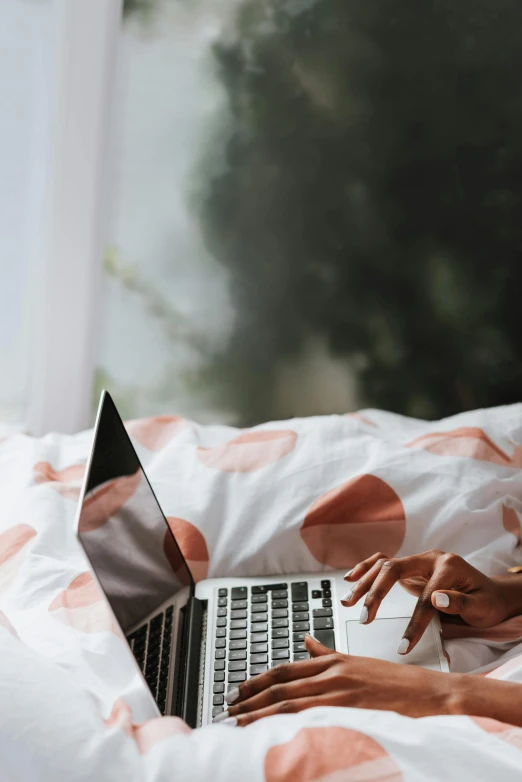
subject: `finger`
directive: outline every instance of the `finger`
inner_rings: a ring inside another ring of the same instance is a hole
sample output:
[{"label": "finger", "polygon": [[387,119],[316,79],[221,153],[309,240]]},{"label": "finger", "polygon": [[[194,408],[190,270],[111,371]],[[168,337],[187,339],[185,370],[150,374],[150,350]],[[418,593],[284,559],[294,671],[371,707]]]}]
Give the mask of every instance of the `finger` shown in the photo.
[{"label": "finger", "polygon": [[381,560],[388,559],[386,555],[380,552],[373,555],[369,558],[357,564],[344,575],[344,580],[351,581],[356,581],[362,577],[365,573],[369,571],[378,560],[383,559]]},{"label": "finger", "polygon": [[432,605],[439,611],[443,613],[452,615],[465,613],[471,606],[474,600],[473,596],[453,590],[437,590],[432,593],[431,598]]},{"label": "finger", "polygon": [[433,592],[437,590],[436,578],[428,582],[424,591],[417,601],[412,617],[397,648],[398,654],[406,654],[412,651],[424,633],[435,613],[431,598]]},{"label": "finger", "polygon": [[305,646],[308,652],[312,658],[314,658],[332,654],[334,651],[323,644],[313,637],[307,634],[304,640]]},{"label": "finger", "polygon": [[353,606],[368,592],[380,571],[383,565],[388,560],[380,558],[382,559],[377,560],[368,572],[360,579],[358,583],[353,586],[341,599],[341,603],[346,606]]},{"label": "finger", "polygon": [[[388,594],[392,588],[403,576],[403,572],[404,564],[402,559],[388,559],[382,565],[380,571],[376,577],[367,594],[361,616],[361,622],[367,624],[371,623],[375,618],[382,601]],[[366,608],[366,615],[363,609]]]},{"label": "finger", "polygon": [[250,724],[262,718],[282,714],[291,714],[320,705],[317,698],[311,697],[306,697],[293,700],[288,700],[262,708],[256,711],[238,715],[237,716],[231,715],[227,717],[223,720],[223,724],[231,726],[245,727]]},{"label": "finger", "polygon": [[260,710],[283,702],[296,700],[306,697],[316,697],[323,693],[325,689],[325,684],[324,677],[316,676],[306,679],[293,681],[286,683],[278,683],[248,699],[228,706],[227,716],[238,716]]},{"label": "finger", "polygon": [[244,701],[265,690],[277,684],[283,684],[291,681],[303,679],[316,675],[324,670],[329,666],[331,662],[326,655],[308,660],[279,665],[263,673],[249,679],[238,686],[233,688],[226,694],[225,699],[228,704]]}]

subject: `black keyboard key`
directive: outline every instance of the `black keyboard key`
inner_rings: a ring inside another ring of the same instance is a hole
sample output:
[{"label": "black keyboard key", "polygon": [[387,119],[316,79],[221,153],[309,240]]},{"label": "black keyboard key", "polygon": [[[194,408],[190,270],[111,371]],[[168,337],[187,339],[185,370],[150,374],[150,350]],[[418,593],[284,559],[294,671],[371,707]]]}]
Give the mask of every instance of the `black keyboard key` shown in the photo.
[{"label": "black keyboard key", "polygon": [[275,649],[273,650],[272,651],[272,660],[276,660],[285,659],[289,658],[289,649]]},{"label": "black keyboard key", "polygon": [[333,629],[333,619],[329,617],[321,618],[314,619],[313,623],[314,627],[314,630],[321,629]]},{"label": "black keyboard key", "polygon": [[257,664],[255,665],[251,665],[250,670],[250,675],[252,676],[260,674],[266,672],[268,669],[268,665],[261,664]]},{"label": "black keyboard key", "polygon": [[251,635],[250,638],[250,642],[251,644],[260,643],[266,643],[268,640],[268,634],[266,633],[256,633],[258,634]]},{"label": "black keyboard key", "polygon": [[253,614],[262,613],[267,611],[267,607],[266,604],[253,604],[251,607],[251,611]]},{"label": "black keyboard key", "polygon": [[250,662],[252,665],[257,664],[267,664],[268,662],[268,654],[252,654],[250,658]]},{"label": "black keyboard key", "polygon": [[230,626],[231,630],[240,630],[245,629],[246,631],[247,624],[246,620],[233,620],[230,622]]},{"label": "black keyboard key", "polygon": [[251,619],[251,623],[266,622],[267,622],[268,618],[268,614],[265,612],[262,613],[252,614]]},{"label": "black keyboard key", "polygon": [[312,590],[312,599],[320,599],[322,596],[322,591],[320,590]]},{"label": "black keyboard key", "polygon": [[242,660],[235,661],[235,660],[230,662],[228,668],[229,672],[245,671],[246,669],[246,661]]},{"label": "black keyboard key", "polygon": [[225,689],[225,685],[224,682],[218,682],[220,683],[215,683],[213,687],[213,693],[216,694],[220,694],[224,693]]},{"label": "black keyboard key", "polygon": [[273,628],[272,631],[272,638],[287,638],[289,634],[289,632],[287,628]]},{"label": "black keyboard key", "polygon": [[247,617],[247,611],[245,610],[232,610],[230,615],[232,620],[246,619]]},{"label": "black keyboard key", "polygon": [[[260,623],[256,624],[252,624],[250,629],[251,633],[267,633],[268,629],[268,624],[266,623]],[[278,621],[286,621],[284,620],[275,620]]]},{"label": "black keyboard key", "polygon": [[272,622],[272,628],[278,629],[279,628],[287,628],[288,626],[288,619],[284,619],[280,618],[282,619],[273,619]]},{"label": "black keyboard key", "polygon": [[233,671],[229,673],[228,678],[228,682],[230,683],[235,682],[233,683],[241,682],[245,681],[247,677],[246,672],[242,671]]},{"label": "black keyboard key", "polygon": [[295,653],[293,657],[294,661],[299,661],[306,660],[310,658],[309,654],[306,652],[302,652],[300,653]]},{"label": "black keyboard key", "polygon": [[231,600],[240,599],[246,599],[248,596],[248,591],[247,587],[235,587],[231,589]]},{"label": "black keyboard key", "polygon": [[243,610],[247,609],[248,605],[248,601],[246,600],[233,600],[231,603],[231,609],[236,610]]},{"label": "black keyboard key", "polygon": [[288,610],[286,609],[280,608],[282,609],[276,609],[272,611],[272,617],[273,619],[280,618],[287,618],[288,616]]},{"label": "black keyboard key", "polygon": [[[307,612],[300,612],[298,613],[294,613],[292,617],[293,621],[296,622],[308,621],[309,619],[309,613]],[[315,615],[315,610],[314,613]]]},{"label": "black keyboard key", "polygon": [[214,707],[212,711],[212,717],[214,718],[224,711],[222,706],[216,706],[218,707]]},{"label": "black keyboard key", "polygon": [[333,630],[329,629],[323,630],[314,630],[314,637],[323,644],[330,649],[335,650],[335,639]]},{"label": "black keyboard key", "polygon": [[246,650],[233,650],[229,652],[229,654],[228,659],[232,661],[235,660],[246,660],[247,656],[247,654]]},{"label": "black keyboard key", "polygon": [[228,592],[227,588],[220,588],[218,591],[218,596],[221,597],[226,597],[228,593]]},{"label": "black keyboard key", "polygon": [[265,594],[271,589],[270,585],[259,585],[257,586],[253,586],[251,587],[251,591],[252,595],[259,594]]},{"label": "black keyboard key", "polygon": [[215,644],[216,649],[221,649],[226,647],[226,639],[224,638],[217,638]]},{"label": "black keyboard key", "polygon": [[303,602],[305,603],[294,603],[292,606],[292,611],[295,612],[306,612],[309,610],[309,606],[308,602]]},{"label": "black keyboard key", "polygon": [[226,607],[228,602],[227,598],[219,598],[218,601],[218,607]]},{"label": "black keyboard key", "polygon": [[272,648],[275,649],[287,648],[289,645],[289,640],[287,639],[273,639],[272,642]]},{"label": "black keyboard key", "polygon": [[325,607],[332,607],[332,600],[329,598],[323,598],[322,602],[322,606]]},{"label": "black keyboard key", "polygon": [[214,682],[220,682],[224,681],[225,677],[225,675],[224,671],[215,671],[214,674]]},{"label": "black keyboard key", "polygon": [[251,654],[263,653],[267,653],[268,651],[268,644],[266,643],[252,643],[250,649]]},{"label": "black keyboard key", "polygon": [[277,590],[272,592],[272,598],[273,600],[282,599],[287,599],[288,595],[288,593],[286,589],[282,590]]},{"label": "black keyboard key", "polygon": [[[280,583],[278,584],[274,584],[270,585],[270,590],[271,588],[272,592],[277,591],[287,590],[289,584],[285,583]],[[273,593],[272,595],[273,599],[275,597]]]},{"label": "black keyboard key", "polygon": [[216,629],[216,636],[217,638],[221,638],[226,637],[226,628],[224,627],[220,627]]},{"label": "black keyboard key", "polygon": [[322,608],[320,609],[314,609],[313,612],[313,616],[314,618],[319,617],[332,617],[333,613],[332,608]]},{"label": "black keyboard key", "polygon": [[151,620],[150,625],[150,631],[153,632],[158,629],[162,629],[161,628],[163,624],[163,614],[158,614]]},{"label": "black keyboard key", "polygon": [[272,602],[272,609],[279,609],[288,608],[288,600],[286,599],[274,600]]},{"label": "black keyboard key", "polygon": [[227,622],[226,618],[223,618],[221,617],[216,620],[216,626],[219,628],[226,627]]},{"label": "black keyboard key", "polygon": [[331,590],[329,589],[325,589],[322,594],[323,598],[331,598]]},{"label": "black keyboard key", "polygon": [[321,583],[321,589],[328,589],[331,587],[331,583],[330,580],[322,580]]},{"label": "black keyboard key", "polygon": [[223,705],[224,703],[224,695],[222,694],[217,694],[213,696],[213,704],[214,706]]},{"label": "black keyboard key", "polygon": [[226,617],[227,615],[227,608],[223,607],[219,607],[217,610],[217,616],[220,617]]},{"label": "black keyboard key", "polygon": [[301,643],[294,643],[293,645],[293,649],[294,653],[305,652],[306,648],[304,642],[299,642]]},{"label": "black keyboard key", "polygon": [[296,582],[291,584],[292,602],[304,602],[308,601],[308,586],[307,582]]},{"label": "black keyboard key", "polygon": [[226,655],[226,650],[224,649],[216,649],[215,652],[215,659],[218,660],[225,659]]},{"label": "black keyboard key", "polygon": [[[310,627],[309,622],[308,622],[302,621],[304,622],[297,622],[293,623],[292,628],[294,632],[307,631],[311,628]],[[317,620],[320,621],[327,621],[325,620]]]},{"label": "black keyboard key", "polygon": [[267,603],[267,595],[265,594],[254,594],[251,596],[251,600],[252,604],[258,604]]},{"label": "black keyboard key", "polygon": [[230,631],[230,640],[237,640],[246,639],[247,635],[246,629],[240,629],[242,630],[234,629]]},{"label": "black keyboard key", "polygon": [[221,671],[225,669],[225,661],[221,659],[220,660],[216,660],[214,663],[214,670],[217,671]]},{"label": "black keyboard key", "polygon": [[229,643],[229,649],[232,650],[237,650],[246,649],[247,644],[246,639],[242,640],[231,640]]},{"label": "black keyboard key", "polygon": [[294,632],[293,635],[293,641],[296,642],[300,642],[304,641],[304,640],[306,633],[304,632]]}]

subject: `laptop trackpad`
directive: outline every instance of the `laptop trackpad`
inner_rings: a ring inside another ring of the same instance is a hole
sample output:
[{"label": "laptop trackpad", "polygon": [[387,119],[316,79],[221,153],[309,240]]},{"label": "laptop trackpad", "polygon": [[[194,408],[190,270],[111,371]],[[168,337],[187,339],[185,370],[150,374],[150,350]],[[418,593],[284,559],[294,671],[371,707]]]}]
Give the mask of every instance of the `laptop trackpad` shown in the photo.
[{"label": "laptop trackpad", "polygon": [[406,655],[397,655],[396,650],[409,621],[407,617],[391,618],[377,619],[368,625],[362,625],[357,621],[347,621],[346,626],[348,653],[355,655],[383,659],[403,664],[412,664],[435,670],[440,670],[439,656],[434,634],[434,627],[430,625],[417,645],[411,653]]}]

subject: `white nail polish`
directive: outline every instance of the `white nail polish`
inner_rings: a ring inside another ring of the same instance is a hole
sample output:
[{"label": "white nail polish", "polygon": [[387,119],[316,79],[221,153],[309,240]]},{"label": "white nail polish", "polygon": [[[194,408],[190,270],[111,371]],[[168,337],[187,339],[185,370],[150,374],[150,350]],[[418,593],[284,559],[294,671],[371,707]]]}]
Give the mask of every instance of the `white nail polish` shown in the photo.
[{"label": "white nail polish", "polygon": [[230,717],[228,711],[223,711],[213,719],[213,722],[217,723],[218,722],[222,722]]},{"label": "white nail polish", "polygon": [[368,610],[366,606],[363,606],[360,617],[359,622],[359,623],[363,624],[367,622],[368,618]]},{"label": "white nail polish", "polygon": [[229,717],[223,721],[223,725],[226,725],[232,727],[237,726],[237,718],[235,717]]},{"label": "white nail polish", "polygon": [[440,608],[448,607],[449,605],[449,596],[445,594],[441,593],[436,593],[435,596],[435,603],[437,607],[442,607]]},{"label": "white nail polish", "polygon": [[235,688],[230,689],[225,696],[225,701],[229,704],[233,703],[234,702],[238,699],[239,695],[239,690],[237,687],[233,687]]},{"label": "white nail polish", "polygon": [[351,590],[349,590],[341,599],[342,602],[345,602],[350,601],[353,595],[353,591]]},{"label": "white nail polish", "polygon": [[350,577],[353,572],[355,568],[353,568],[346,572],[346,573],[343,578],[346,579],[348,579]]},{"label": "white nail polish", "polygon": [[397,648],[397,653],[402,655],[406,653],[407,652],[410,645],[410,641],[406,638],[402,638]]}]

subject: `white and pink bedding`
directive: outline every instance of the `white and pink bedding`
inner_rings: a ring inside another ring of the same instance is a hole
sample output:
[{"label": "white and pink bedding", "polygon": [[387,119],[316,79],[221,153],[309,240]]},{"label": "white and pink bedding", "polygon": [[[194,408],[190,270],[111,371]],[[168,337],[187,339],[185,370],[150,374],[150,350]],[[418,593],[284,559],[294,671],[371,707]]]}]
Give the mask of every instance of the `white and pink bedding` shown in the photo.
[{"label": "white and pink bedding", "polygon": [[[139,723],[141,689],[126,649],[77,545],[73,525],[79,489],[91,441],[90,431],[71,437],[52,435],[36,440],[17,434],[0,440],[0,782],[40,782],[125,779],[129,782],[263,780],[278,782],[357,780],[513,779],[522,773],[522,730],[490,720],[461,717],[441,717],[411,720],[392,713],[326,708],[264,720],[244,730],[215,725],[192,732],[175,717]],[[196,577],[294,572],[349,567],[378,548],[393,556],[434,548],[458,552],[486,573],[503,573],[508,566],[522,565],[522,405],[462,414],[442,421],[429,423],[372,410],[345,416],[331,416],[271,423],[245,431],[219,426],[203,426],[172,416],[128,423],[128,430]],[[446,647],[453,671],[472,671],[522,682],[522,618],[514,618],[491,630],[449,636],[462,628],[448,625]]]}]

